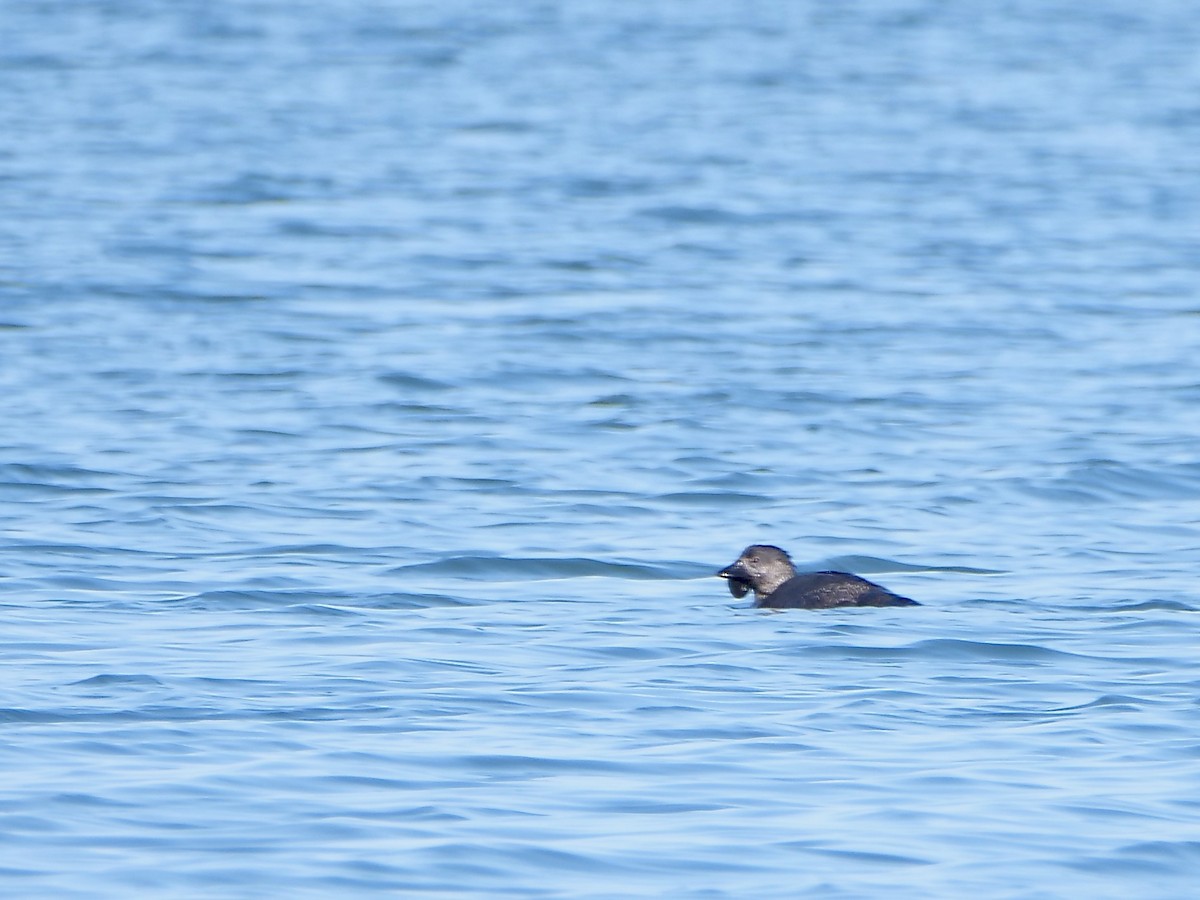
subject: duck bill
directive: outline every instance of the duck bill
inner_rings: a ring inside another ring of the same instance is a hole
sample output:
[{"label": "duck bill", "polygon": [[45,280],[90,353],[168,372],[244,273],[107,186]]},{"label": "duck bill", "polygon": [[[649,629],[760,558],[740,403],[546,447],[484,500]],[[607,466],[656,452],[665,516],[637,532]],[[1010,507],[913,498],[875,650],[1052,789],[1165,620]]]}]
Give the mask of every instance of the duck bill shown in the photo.
[{"label": "duck bill", "polygon": [[746,596],[750,589],[750,585],[738,563],[736,563],[716,573],[717,576],[727,580],[727,586],[731,595],[736,599],[740,599]]}]

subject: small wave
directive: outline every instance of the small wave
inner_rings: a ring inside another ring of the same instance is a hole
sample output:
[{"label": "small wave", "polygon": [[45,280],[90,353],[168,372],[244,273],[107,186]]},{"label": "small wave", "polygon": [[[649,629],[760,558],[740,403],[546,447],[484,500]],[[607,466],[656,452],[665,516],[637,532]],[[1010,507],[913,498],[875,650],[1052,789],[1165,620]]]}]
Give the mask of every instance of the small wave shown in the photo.
[{"label": "small wave", "polygon": [[350,615],[355,609],[418,609],[477,605],[479,601],[438,593],[396,591],[371,594],[359,594],[337,591],[315,591],[307,589],[218,589],[170,599],[171,603],[191,605],[203,609],[282,609],[328,616]]},{"label": "small wave", "polygon": [[89,486],[98,481],[118,477],[118,473],[95,470],[69,465],[10,463],[0,465],[0,481],[16,484],[40,485]]},{"label": "small wave", "polygon": [[707,509],[714,507],[762,507],[770,502],[766,495],[732,491],[689,491],[661,494],[653,499],[676,506],[699,507]]},{"label": "small wave", "polygon": [[[803,847],[807,852],[843,859],[859,864],[891,866],[900,865],[932,865],[935,860],[923,858],[893,854],[865,851],[844,850],[829,848]],[[794,846],[794,844],[784,846]]]},{"label": "small wave", "polygon": [[559,758],[506,754],[475,754],[460,756],[451,761],[456,765],[472,771],[478,771],[501,777],[542,777],[564,773],[625,773],[637,770],[637,765],[627,762],[617,762],[609,759]]},{"label": "small wave", "polygon": [[1153,469],[1134,466],[1108,459],[1092,459],[1070,468],[1062,475],[1048,479],[1029,478],[1015,479],[1012,483],[1020,491],[1056,501],[1091,503],[1119,500],[1190,498],[1200,496],[1200,464],[1192,463],[1168,465]]},{"label": "small wave", "polygon": [[713,207],[705,207],[674,205],[647,208],[641,211],[641,216],[679,224],[725,224],[737,221],[739,217],[730,211]]},{"label": "small wave", "polygon": [[924,640],[911,645],[910,649],[947,658],[960,658],[991,660],[1028,661],[1048,661],[1069,658],[1078,658],[1082,655],[1031,644],[1005,643],[996,643],[945,638],[937,638]]},{"label": "small wave", "polygon": [[805,648],[805,654],[875,660],[898,659],[913,657],[955,660],[1005,661],[1030,664],[1080,657],[1080,655],[1031,644],[995,643],[948,638],[933,638],[898,647],[866,646],[845,646],[827,645]]},{"label": "small wave", "polygon": [[62,713],[28,709],[14,708],[0,708],[0,723],[36,724],[57,723],[69,720],[69,717]]},{"label": "small wave", "polygon": [[108,686],[121,685],[163,687],[164,683],[153,676],[142,674],[102,674],[78,681],[69,683],[74,686]]},{"label": "small wave", "polygon": [[904,572],[909,573],[932,572],[979,575],[1002,575],[1007,573],[1002,570],[963,566],[942,566],[904,563],[891,559],[860,555],[849,555],[829,558],[818,567],[860,573]]},{"label": "small wave", "polygon": [[210,559],[258,559],[288,555],[307,557],[335,558],[359,561],[367,554],[374,559],[389,558],[385,551],[356,546],[328,543],[308,543],[306,544],[282,544],[252,545],[245,548],[229,551],[224,550],[198,554],[195,556]]},{"label": "small wave", "polygon": [[1175,862],[1193,865],[1200,863],[1200,841],[1150,841],[1134,843],[1120,849],[1118,853],[1138,856],[1149,859],[1155,859],[1167,862]]},{"label": "small wave", "polygon": [[1105,856],[1094,856],[1067,861],[1066,865],[1091,873],[1106,873],[1113,876],[1176,876],[1186,878],[1193,878],[1200,859],[1200,841],[1147,841],[1129,844]]},{"label": "small wave", "polygon": [[305,603],[346,603],[352,600],[351,595],[312,592],[303,590],[259,590],[220,589],[202,592],[176,599],[172,602],[187,604],[203,609],[250,609],[277,608]]},{"label": "small wave", "polygon": [[99,494],[113,493],[113,489],[101,487],[84,486],[65,484],[43,483],[18,480],[16,481],[0,481],[0,494],[6,498],[20,501],[41,498],[49,498],[62,495]]},{"label": "small wave", "polygon": [[1181,601],[1161,599],[1151,600],[1103,608],[1099,611],[1108,612],[1123,612],[1162,611],[1183,611],[1190,612],[1197,611],[1197,607]]},{"label": "small wave", "polygon": [[395,372],[378,376],[379,381],[390,386],[400,388],[406,391],[434,391],[438,392],[450,390],[453,386],[449,383],[422,376],[400,372]]},{"label": "small wave", "polygon": [[1084,710],[1100,708],[1113,708],[1119,711],[1136,711],[1145,705],[1146,701],[1133,697],[1117,694],[1106,694],[1087,703],[1064,707],[1059,707],[1049,711],[1054,713],[1071,712],[1076,712]]},{"label": "small wave", "polygon": [[391,592],[358,597],[354,606],[376,609],[418,609],[438,607],[461,607],[479,605],[480,601],[466,598],[434,593],[400,592]]},{"label": "small wave", "polygon": [[284,203],[324,195],[328,192],[330,181],[323,177],[283,177],[261,172],[248,172],[222,182],[212,184],[192,198],[193,202],[217,205],[246,205],[268,203]]},{"label": "small wave", "polygon": [[90,544],[73,544],[38,541],[24,541],[20,539],[8,539],[0,551],[19,554],[24,557],[62,556],[94,558],[99,548],[106,553],[117,553],[124,555],[157,558],[174,558],[174,554],[148,549],[105,546],[100,548]]},{"label": "small wave", "polygon": [[555,558],[551,557],[494,557],[475,555],[462,555],[431,562],[404,566],[391,570],[393,574],[424,573],[476,580],[519,581],[552,580],[585,577],[605,577],[629,580],[667,580],[677,577],[674,571],[664,566],[605,561],[582,557]]}]

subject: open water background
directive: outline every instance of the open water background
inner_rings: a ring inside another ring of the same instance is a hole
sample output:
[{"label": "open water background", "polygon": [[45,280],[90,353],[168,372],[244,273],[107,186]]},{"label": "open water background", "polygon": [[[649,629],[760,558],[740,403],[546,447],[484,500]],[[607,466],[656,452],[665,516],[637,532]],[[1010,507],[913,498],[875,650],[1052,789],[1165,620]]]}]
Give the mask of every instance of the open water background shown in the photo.
[{"label": "open water background", "polygon": [[[375,894],[538,897],[1191,897],[1200,878],[1200,371],[1200,20],[1189,2],[724,2],[272,0],[5,0],[0,7],[0,661],[0,886],[7,897],[291,897]],[[713,573],[753,540],[785,545],[803,565],[857,570],[925,604],[916,609],[765,613],[731,600]]]}]

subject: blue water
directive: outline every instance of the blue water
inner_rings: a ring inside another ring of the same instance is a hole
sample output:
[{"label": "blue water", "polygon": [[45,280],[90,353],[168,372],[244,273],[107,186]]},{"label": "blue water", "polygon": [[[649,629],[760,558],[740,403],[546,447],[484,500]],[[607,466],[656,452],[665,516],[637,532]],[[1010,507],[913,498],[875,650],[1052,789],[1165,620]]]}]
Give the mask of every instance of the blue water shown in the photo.
[{"label": "blue water", "polygon": [[[0,894],[43,898],[423,896],[766,898],[1189,898],[1200,876],[1200,368],[1200,20],[1187,2],[720,2],[297,0],[6,0],[0,7],[0,652]],[[858,571],[923,604],[913,609],[761,612],[731,598],[713,573],[756,540],[784,545],[804,567]]]}]

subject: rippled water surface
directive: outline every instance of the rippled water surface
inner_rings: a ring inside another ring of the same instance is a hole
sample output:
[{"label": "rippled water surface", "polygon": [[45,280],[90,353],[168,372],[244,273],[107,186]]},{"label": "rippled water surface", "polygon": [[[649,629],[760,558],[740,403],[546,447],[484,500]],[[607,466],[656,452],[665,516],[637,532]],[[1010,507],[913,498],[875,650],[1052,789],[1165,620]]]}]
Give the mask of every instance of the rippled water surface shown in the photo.
[{"label": "rippled water surface", "polygon": [[[0,18],[0,606],[5,677],[0,702],[0,884],[5,895],[39,897],[287,897],[377,894],[540,897],[1191,897],[1200,874],[1200,452],[1200,20],[1184,2],[947,4],[898,0],[845,3],[599,2],[4,2]],[[755,540],[785,545],[803,567],[854,570],[922,602],[920,608],[768,613],[731,598],[713,573]]]}]

